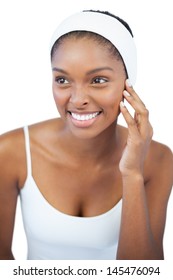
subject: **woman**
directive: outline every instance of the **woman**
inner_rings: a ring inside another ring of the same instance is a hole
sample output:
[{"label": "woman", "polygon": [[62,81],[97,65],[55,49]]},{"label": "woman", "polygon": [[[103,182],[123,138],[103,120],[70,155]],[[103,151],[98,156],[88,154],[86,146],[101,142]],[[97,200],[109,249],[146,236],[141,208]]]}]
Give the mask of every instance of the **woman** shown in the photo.
[{"label": "woman", "polygon": [[[164,259],[163,247],[162,243],[166,218],[166,210],[173,180],[173,159],[171,150],[164,145],[151,140],[153,132],[148,116],[148,111],[133,88],[136,77],[136,51],[131,31],[128,25],[122,20],[110,14],[97,11],[84,11],[65,20],[57,29],[53,35],[50,48],[53,79],[53,92],[56,105],[60,114],[60,118],[47,121],[7,133],[1,136],[0,143],[0,259],[14,259],[11,249],[16,203],[19,193],[21,200],[23,220],[28,244],[28,259]],[[117,124],[117,118],[121,112],[127,124],[127,129]],[[135,111],[135,117],[131,116],[123,102],[124,98]]]}]

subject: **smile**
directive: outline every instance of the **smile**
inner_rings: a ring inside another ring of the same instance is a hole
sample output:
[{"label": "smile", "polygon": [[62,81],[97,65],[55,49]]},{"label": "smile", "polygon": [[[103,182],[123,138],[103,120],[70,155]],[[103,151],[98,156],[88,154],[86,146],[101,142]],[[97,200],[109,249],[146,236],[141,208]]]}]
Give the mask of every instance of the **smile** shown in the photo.
[{"label": "smile", "polygon": [[91,114],[78,114],[71,112],[70,112],[73,119],[80,121],[83,121],[90,120],[94,118],[100,114],[102,112],[95,112]]}]

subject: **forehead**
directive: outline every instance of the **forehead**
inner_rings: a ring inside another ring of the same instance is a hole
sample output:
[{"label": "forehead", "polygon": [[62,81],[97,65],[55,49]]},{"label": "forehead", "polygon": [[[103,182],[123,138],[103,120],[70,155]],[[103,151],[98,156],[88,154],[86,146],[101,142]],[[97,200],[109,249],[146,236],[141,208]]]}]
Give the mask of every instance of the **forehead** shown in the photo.
[{"label": "forehead", "polygon": [[103,62],[106,60],[107,62],[111,62],[112,58],[109,52],[108,47],[104,46],[95,40],[90,38],[85,37],[83,38],[76,38],[72,37],[74,38],[67,38],[63,39],[59,45],[57,47],[54,53],[53,60],[53,62],[64,62],[68,63],[68,62],[72,61],[75,63],[79,63],[79,61],[82,61],[86,63],[86,61],[97,61]]},{"label": "forehead", "polygon": [[67,40],[72,39],[70,40],[84,39],[89,40],[89,39],[97,42],[102,45],[112,45],[113,48],[112,42],[111,44],[107,39],[100,35],[96,33],[89,31],[72,31],[63,35],[56,41],[55,42],[52,49],[54,50],[55,49],[65,40]]},{"label": "forehead", "polygon": [[63,59],[67,56],[72,57],[78,54],[80,57],[80,54],[83,55],[83,59],[86,58],[90,59],[88,58],[94,57],[103,60],[107,58],[108,59],[112,59],[121,60],[118,52],[116,49],[109,41],[102,37],[96,34],[80,33],[81,34],[76,33],[78,34],[70,34],[64,37],[63,37],[59,40],[57,42],[53,48],[52,53],[52,61],[54,61],[58,59]]},{"label": "forehead", "polygon": [[114,73],[120,72],[120,73],[124,72],[124,65],[122,61],[117,59],[116,56],[112,57],[106,47],[101,45],[96,41],[92,39],[84,38],[77,39],[75,38],[69,38],[62,41],[58,46],[54,54],[52,62],[52,68],[57,68],[62,70],[68,73],[76,73],[80,74],[89,72],[93,69],[104,68],[111,68]]}]

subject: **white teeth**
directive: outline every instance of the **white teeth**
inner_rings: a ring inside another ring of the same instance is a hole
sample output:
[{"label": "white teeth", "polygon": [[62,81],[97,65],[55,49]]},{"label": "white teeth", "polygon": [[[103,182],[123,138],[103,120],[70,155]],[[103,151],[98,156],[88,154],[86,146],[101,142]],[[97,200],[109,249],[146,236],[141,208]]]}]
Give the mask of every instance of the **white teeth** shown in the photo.
[{"label": "white teeth", "polygon": [[71,113],[72,117],[77,120],[83,121],[92,119],[96,117],[99,113],[100,112],[95,112],[97,113],[89,114],[81,114]]}]

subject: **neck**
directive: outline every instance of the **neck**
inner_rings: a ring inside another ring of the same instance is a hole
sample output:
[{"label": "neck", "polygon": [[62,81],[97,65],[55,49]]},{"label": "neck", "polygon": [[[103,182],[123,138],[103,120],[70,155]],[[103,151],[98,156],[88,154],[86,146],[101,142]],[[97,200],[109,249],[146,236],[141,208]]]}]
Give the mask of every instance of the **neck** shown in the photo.
[{"label": "neck", "polygon": [[65,136],[66,141],[67,139],[66,146],[69,151],[69,154],[72,154],[75,159],[80,161],[84,159],[85,157],[85,162],[88,161],[91,163],[98,162],[102,162],[107,159],[113,156],[113,152],[117,150],[118,142],[117,124],[113,123],[110,127],[97,136],[91,139],[80,139],[76,137],[73,135],[67,133],[66,138]]}]

